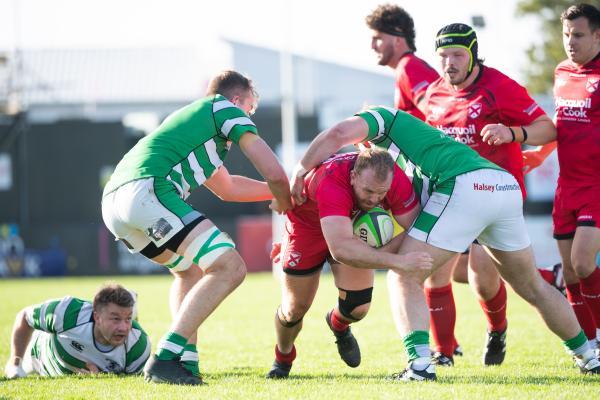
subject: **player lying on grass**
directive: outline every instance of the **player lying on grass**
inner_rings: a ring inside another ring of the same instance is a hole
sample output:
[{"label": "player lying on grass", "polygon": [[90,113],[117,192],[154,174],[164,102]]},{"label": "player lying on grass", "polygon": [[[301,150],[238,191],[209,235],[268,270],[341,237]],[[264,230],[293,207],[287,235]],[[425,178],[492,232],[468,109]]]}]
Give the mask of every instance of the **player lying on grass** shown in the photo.
[{"label": "player lying on grass", "polygon": [[374,269],[385,267],[393,269],[430,269],[432,259],[425,253],[412,253],[401,255],[394,253],[403,237],[398,237],[388,244],[385,249],[373,249],[353,234],[352,215],[359,210],[367,211],[377,206],[390,210],[400,225],[407,229],[412,223],[419,211],[418,202],[409,180],[387,152],[377,149],[368,149],[361,152],[334,156],[304,176],[306,201],[287,213],[286,225],[281,252],[279,257],[284,273],[282,277],[282,302],[276,311],[275,324],[277,343],[275,347],[275,360],[267,378],[287,378],[296,354],[294,342],[302,327],[302,320],[312,303],[318,287],[321,269],[326,260],[330,261],[339,295],[338,303],[326,316],[326,322],[335,335],[339,354],[348,366],[357,367],[361,360],[359,346],[348,325],[363,319],[369,308],[373,289]]},{"label": "player lying on grass", "polygon": [[[423,291],[423,283],[428,276],[456,254],[463,252],[476,239],[484,246],[504,280],[539,312],[549,329],[562,339],[565,346],[584,373],[600,373],[600,362],[594,354],[567,300],[557,291],[543,280],[537,271],[523,215],[523,201],[519,184],[510,173],[478,155],[473,149],[455,141],[438,130],[402,111],[385,107],[370,107],[358,114],[337,124],[318,135],[311,143],[292,177],[293,195],[298,204],[305,200],[303,172],[314,167],[345,145],[361,143],[385,148],[413,179],[413,187],[421,188],[417,193],[424,207],[401,244],[400,253],[425,251],[434,258],[433,269],[391,269],[388,274],[388,284],[393,317],[404,344],[409,364],[405,370],[393,377],[399,380],[435,380],[436,376],[429,345],[429,311]],[[496,132],[483,140],[494,140]]]},{"label": "player lying on grass", "polygon": [[30,374],[36,374],[52,377],[76,373],[116,373],[135,374],[140,373],[151,352],[151,344],[146,334],[133,318],[135,299],[131,292],[119,285],[111,284],[103,287],[97,292],[92,303],[68,296],[25,308],[17,314],[11,337],[11,354],[5,369],[5,376],[10,379],[24,377]]}]

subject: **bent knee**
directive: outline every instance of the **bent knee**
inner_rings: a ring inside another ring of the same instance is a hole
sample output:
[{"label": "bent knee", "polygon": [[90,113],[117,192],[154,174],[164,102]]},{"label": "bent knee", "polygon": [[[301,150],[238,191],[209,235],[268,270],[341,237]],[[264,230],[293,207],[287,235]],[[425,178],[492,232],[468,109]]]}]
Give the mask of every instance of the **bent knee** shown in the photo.
[{"label": "bent knee", "polygon": [[351,314],[353,320],[358,321],[364,318],[367,314],[370,308],[371,303],[367,303],[356,307],[350,314]]},{"label": "bent knee", "polygon": [[216,259],[206,271],[208,274],[218,275],[231,282],[237,286],[243,282],[247,272],[245,263],[237,251],[232,249],[227,251]]},{"label": "bent knee", "polygon": [[583,279],[587,277],[595,271],[596,265],[595,259],[588,260],[587,258],[581,257],[581,258],[577,257],[572,259],[572,266],[575,273],[578,279]]},{"label": "bent knee", "polygon": [[303,302],[294,302],[284,306],[282,305],[279,309],[279,317],[280,321],[285,322],[289,324],[294,324],[302,319],[308,311],[311,305],[307,303]]}]

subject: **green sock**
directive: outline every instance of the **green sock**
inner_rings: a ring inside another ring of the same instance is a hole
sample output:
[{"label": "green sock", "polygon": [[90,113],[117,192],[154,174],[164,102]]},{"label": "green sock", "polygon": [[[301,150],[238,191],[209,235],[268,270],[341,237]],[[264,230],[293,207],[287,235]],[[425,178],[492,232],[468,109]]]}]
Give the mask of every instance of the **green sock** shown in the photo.
[{"label": "green sock", "polygon": [[181,355],[187,342],[187,339],[173,332],[169,332],[163,336],[158,345],[156,353],[156,357],[160,360],[171,360],[175,359]]},{"label": "green sock", "polygon": [[198,376],[200,375],[199,366],[199,361],[198,352],[195,344],[189,343],[184,346],[184,351],[181,357],[181,363],[185,369],[192,373],[193,375]]},{"label": "green sock", "polygon": [[568,353],[577,358],[585,362],[589,361],[592,358],[594,358],[594,352],[590,347],[586,336],[585,335],[582,329],[578,335],[570,339],[563,342],[564,345]]},{"label": "green sock", "polygon": [[430,364],[431,352],[429,346],[429,331],[414,331],[403,338],[403,342],[409,363],[412,363],[413,368],[418,370],[427,368]]}]

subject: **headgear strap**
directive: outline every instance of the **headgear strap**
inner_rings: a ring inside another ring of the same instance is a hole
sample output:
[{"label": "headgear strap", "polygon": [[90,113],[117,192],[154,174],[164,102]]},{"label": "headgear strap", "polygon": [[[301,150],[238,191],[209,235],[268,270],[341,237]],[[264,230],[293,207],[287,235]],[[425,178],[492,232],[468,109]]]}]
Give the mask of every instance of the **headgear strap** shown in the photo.
[{"label": "headgear strap", "polygon": [[456,24],[451,24],[444,27],[438,31],[436,38],[435,45],[436,50],[440,48],[459,47],[466,49],[470,56],[470,62],[468,72],[469,75],[472,71],[477,60],[478,54],[477,56],[478,49],[476,32],[468,25],[460,23],[454,23]]}]

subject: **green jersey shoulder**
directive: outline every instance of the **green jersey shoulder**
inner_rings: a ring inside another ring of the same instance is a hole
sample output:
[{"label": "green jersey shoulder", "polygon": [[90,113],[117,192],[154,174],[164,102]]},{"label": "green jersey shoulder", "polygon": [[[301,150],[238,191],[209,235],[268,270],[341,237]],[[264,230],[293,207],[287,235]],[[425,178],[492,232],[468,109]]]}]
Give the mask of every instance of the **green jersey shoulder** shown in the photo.
[{"label": "green jersey shoulder", "polygon": [[154,177],[165,178],[174,184],[182,198],[187,198],[192,191],[203,184],[223,163],[232,143],[238,143],[242,135],[247,132],[258,134],[255,124],[244,112],[222,95],[217,94],[193,102],[169,115],[155,131],[140,140],[120,161],[105,188],[104,193],[107,194],[122,185],[133,180]]},{"label": "green jersey shoulder", "polygon": [[387,149],[397,161],[400,166],[410,174],[418,175],[435,185],[454,177],[474,170],[486,168],[493,169],[501,169],[499,166],[483,158],[468,146],[457,142],[439,130],[403,111],[381,106],[379,107],[371,107],[357,114],[367,122],[369,131],[365,141]]}]

